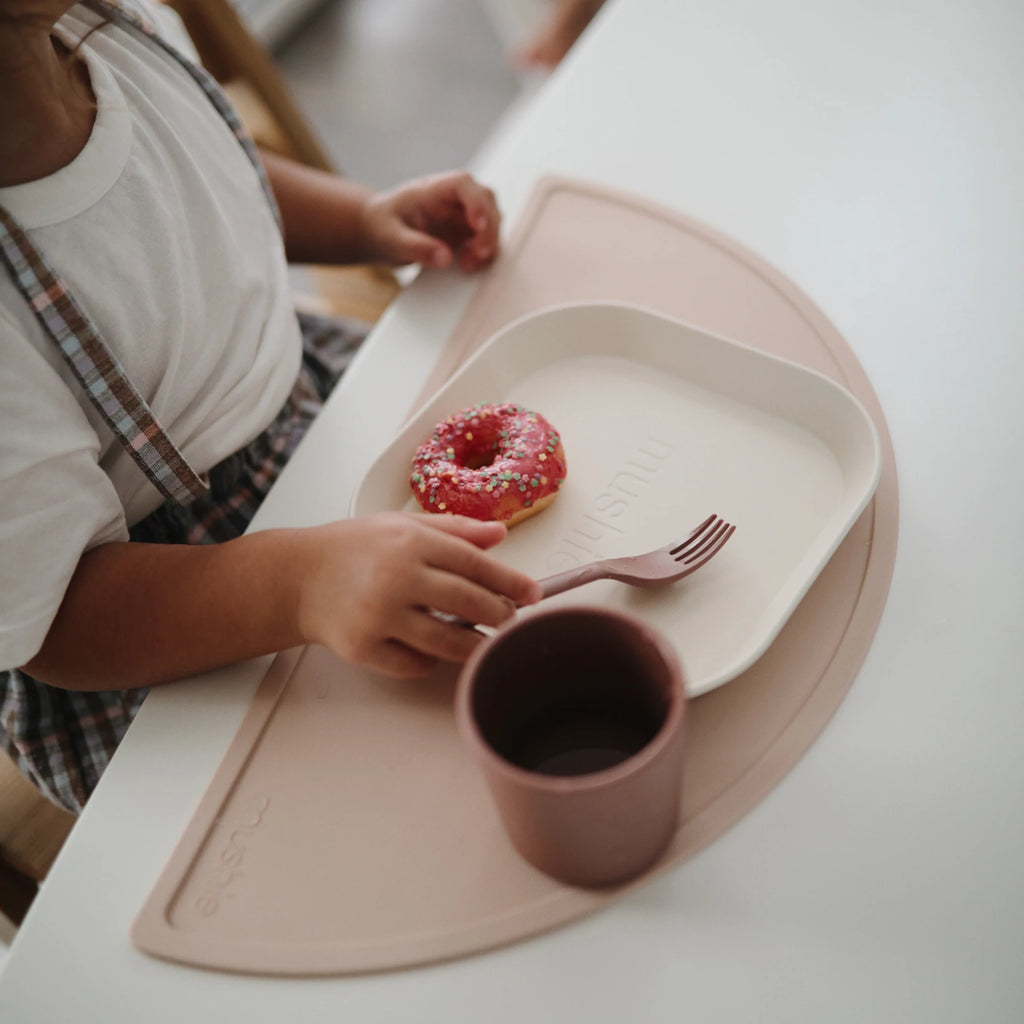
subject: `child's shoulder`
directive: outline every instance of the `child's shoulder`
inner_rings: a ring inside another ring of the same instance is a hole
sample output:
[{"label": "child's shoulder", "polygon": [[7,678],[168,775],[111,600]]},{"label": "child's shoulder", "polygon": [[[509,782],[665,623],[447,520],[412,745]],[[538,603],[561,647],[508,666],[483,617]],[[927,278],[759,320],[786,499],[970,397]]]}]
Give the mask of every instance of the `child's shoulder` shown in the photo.
[{"label": "child's shoulder", "polygon": [[104,7],[114,8],[123,12],[132,20],[141,24],[145,30],[157,34],[188,55],[195,57],[194,45],[176,11],[168,4],[152,0],[100,0],[96,4],[85,0],[78,5],[104,14]]}]

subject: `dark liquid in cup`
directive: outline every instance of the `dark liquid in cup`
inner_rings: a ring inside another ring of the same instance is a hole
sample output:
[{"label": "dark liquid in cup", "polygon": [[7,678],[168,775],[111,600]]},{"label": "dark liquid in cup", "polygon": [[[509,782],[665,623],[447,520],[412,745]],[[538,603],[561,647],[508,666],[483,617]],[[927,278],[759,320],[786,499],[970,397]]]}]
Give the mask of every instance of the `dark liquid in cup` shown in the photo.
[{"label": "dark liquid in cup", "polygon": [[508,758],[520,767],[543,774],[555,776],[575,776],[603,770],[621,763],[640,751],[653,737],[658,727],[654,723],[586,715],[558,719],[538,725],[528,731],[528,739],[521,739]]}]

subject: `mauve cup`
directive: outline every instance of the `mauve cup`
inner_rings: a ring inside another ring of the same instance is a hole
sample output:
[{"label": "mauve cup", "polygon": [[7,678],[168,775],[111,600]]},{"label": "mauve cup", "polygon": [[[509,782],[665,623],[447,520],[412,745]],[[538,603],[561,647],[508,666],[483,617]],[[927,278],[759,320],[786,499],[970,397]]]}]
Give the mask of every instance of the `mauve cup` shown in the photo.
[{"label": "mauve cup", "polygon": [[594,888],[622,883],[651,867],[674,836],[679,818],[686,699],[681,668],[673,647],[662,635],[638,619],[605,608],[574,606],[531,612],[501,629],[476,649],[461,671],[456,697],[457,728],[481,768],[509,837],[520,854],[538,869],[567,884]]}]

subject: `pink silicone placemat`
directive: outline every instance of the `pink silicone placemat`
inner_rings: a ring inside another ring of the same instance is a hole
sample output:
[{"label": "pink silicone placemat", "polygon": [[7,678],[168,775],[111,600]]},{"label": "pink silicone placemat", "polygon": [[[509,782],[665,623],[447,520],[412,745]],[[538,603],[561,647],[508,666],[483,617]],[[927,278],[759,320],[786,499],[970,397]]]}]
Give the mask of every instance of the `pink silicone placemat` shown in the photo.
[{"label": "pink silicone placemat", "polygon": [[[133,942],[148,953],[199,966],[258,973],[325,974],[390,969],[473,953],[557,926],[605,905],[624,890],[589,892],[558,885],[523,863],[508,844],[481,779],[457,739],[452,712],[455,671],[447,668],[424,682],[398,683],[346,665],[323,649],[313,647],[277,656],[206,794],[132,927]],[[756,804],[800,758],[838,707],[866,655],[885,602],[895,557],[898,513],[895,464],[882,410],[862,368],[835,328],[794,285],[743,247],[665,208],[577,181],[546,179],[538,184],[499,262],[486,274],[423,391],[429,395],[493,332],[519,316],[558,303],[588,299],[636,302],[811,367],[836,379],[858,397],[875,420],[883,445],[883,472],[875,496],[766,653],[746,673],[691,702],[680,830],[655,874],[704,847]]]}]

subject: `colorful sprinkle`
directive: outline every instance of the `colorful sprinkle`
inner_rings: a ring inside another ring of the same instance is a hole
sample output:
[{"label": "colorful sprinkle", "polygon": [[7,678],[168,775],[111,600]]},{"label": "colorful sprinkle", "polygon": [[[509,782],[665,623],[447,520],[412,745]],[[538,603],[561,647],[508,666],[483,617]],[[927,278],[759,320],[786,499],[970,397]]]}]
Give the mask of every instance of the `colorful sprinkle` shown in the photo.
[{"label": "colorful sprinkle", "polygon": [[556,491],[566,473],[559,435],[543,417],[513,402],[494,405],[481,403],[441,420],[429,440],[416,452],[409,478],[411,487],[422,507],[432,512],[455,512],[480,519],[507,519]]}]

